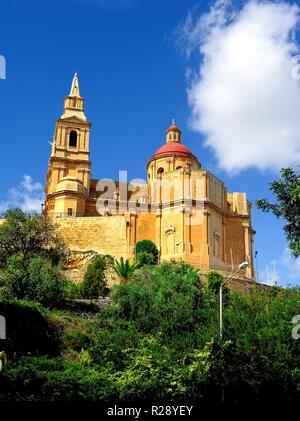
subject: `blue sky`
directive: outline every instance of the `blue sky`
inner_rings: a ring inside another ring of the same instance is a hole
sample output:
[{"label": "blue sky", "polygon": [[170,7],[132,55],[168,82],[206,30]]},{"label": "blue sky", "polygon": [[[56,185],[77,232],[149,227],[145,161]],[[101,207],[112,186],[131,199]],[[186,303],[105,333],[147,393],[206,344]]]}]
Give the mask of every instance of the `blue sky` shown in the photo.
[{"label": "blue sky", "polygon": [[[91,142],[91,155],[93,163],[93,177],[98,178],[118,178],[118,170],[128,170],[129,179],[146,177],[145,166],[148,159],[164,141],[164,132],[174,115],[178,126],[183,130],[183,141],[198,157],[203,166],[225,181],[229,191],[246,191],[249,200],[253,202],[258,198],[270,197],[267,184],[279,175],[275,166],[258,168],[248,163],[237,171],[230,171],[230,164],[222,164],[217,156],[217,149],[205,147],[206,137],[191,119],[193,108],[188,100],[187,89],[191,84],[186,77],[188,68],[197,72],[201,63],[201,56],[196,52],[187,57],[178,46],[178,25],[184,22],[190,10],[195,10],[197,18],[208,12],[207,2],[190,0],[165,0],[161,2],[153,0],[114,0],[114,2],[102,0],[63,0],[50,2],[12,0],[1,3],[0,30],[0,54],[6,58],[6,80],[0,80],[1,164],[0,205],[22,197],[20,184],[22,180],[29,193],[40,194],[40,184],[44,185],[50,148],[48,142],[52,139],[56,120],[62,113],[63,99],[68,93],[74,71],[78,70],[82,97],[86,98],[86,115],[92,123]],[[261,281],[271,281],[274,277],[274,260],[278,279],[282,285],[300,283],[300,265],[285,254],[286,243],[282,230],[283,223],[271,215],[263,214],[253,206],[253,226],[257,232],[255,240]],[[24,181],[24,175],[29,175],[35,184],[30,180]]]}]

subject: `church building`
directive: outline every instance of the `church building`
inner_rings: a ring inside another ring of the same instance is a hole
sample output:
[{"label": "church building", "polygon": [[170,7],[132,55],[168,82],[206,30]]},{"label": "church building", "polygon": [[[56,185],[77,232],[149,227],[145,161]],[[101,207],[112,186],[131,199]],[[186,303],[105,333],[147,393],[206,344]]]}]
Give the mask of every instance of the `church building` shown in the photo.
[{"label": "church building", "polygon": [[90,139],[91,123],[87,120],[84,109],[84,99],[80,94],[78,76],[75,72],[69,95],[65,97],[63,113],[56,123],[45,189],[46,196],[44,215],[54,218],[67,245],[71,250],[81,252],[92,250],[101,254],[109,254],[117,257],[134,258],[136,242],[146,239],[155,242],[160,254],[160,261],[183,260],[204,271],[215,270],[230,274],[241,262],[248,261],[248,266],[242,271],[242,276],[249,281],[255,281],[253,262],[253,240],[255,232],[251,223],[251,204],[247,201],[245,193],[229,193],[223,182],[203,167],[191,150],[182,143],[182,133],[173,120],[165,135],[165,142],[146,163],[146,179],[144,183],[129,182],[125,179],[113,180],[91,178],[91,165],[89,145]]}]

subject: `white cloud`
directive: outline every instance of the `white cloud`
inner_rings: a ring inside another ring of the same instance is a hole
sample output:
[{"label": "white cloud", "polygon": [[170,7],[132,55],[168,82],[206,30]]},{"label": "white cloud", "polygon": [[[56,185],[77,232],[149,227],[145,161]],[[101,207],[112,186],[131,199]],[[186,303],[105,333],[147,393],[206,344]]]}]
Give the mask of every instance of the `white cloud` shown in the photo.
[{"label": "white cloud", "polygon": [[300,284],[300,257],[295,258],[291,255],[290,251],[287,247],[280,258],[274,260],[267,264],[263,270],[259,272],[259,282],[269,285],[274,285],[279,284],[279,285]]},{"label": "white cloud", "polygon": [[258,281],[261,283],[271,286],[277,285],[280,280],[277,273],[276,268],[276,261],[273,261],[269,263],[271,264],[267,264],[263,270],[259,273],[259,277]]},{"label": "white cloud", "polygon": [[257,0],[246,2],[241,10],[235,10],[231,1],[218,0],[208,13],[195,20],[191,12],[179,29],[179,41],[189,56],[197,48],[201,62],[198,70],[192,74],[188,69],[188,99],[192,110],[191,127],[205,136],[205,144],[213,150],[221,168],[233,174],[250,167],[256,167],[261,170],[277,170],[284,166],[298,164],[300,160],[300,83],[294,76],[296,67],[291,60],[299,51],[299,46],[295,38],[295,32],[300,20],[299,7],[285,2],[263,2]]},{"label": "white cloud", "polygon": [[41,204],[44,201],[43,188],[42,184],[33,182],[32,178],[28,175],[24,175],[22,180],[19,185],[8,190],[7,199],[1,202],[0,203],[0,212],[3,212],[9,209],[15,208],[19,208],[25,211],[41,211]]},{"label": "white cloud", "polygon": [[300,285],[300,257],[296,258],[292,257],[290,252],[289,249],[286,249],[281,259],[281,263],[284,268],[286,269],[286,273],[287,279],[283,279],[283,281],[288,282],[292,282],[297,281]]}]

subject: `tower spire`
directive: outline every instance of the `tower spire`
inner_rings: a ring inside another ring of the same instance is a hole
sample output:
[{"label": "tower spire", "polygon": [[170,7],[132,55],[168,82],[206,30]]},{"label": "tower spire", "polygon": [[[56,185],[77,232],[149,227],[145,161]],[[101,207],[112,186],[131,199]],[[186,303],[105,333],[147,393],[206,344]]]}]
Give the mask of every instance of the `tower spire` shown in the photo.
[{"label": "tower spire", "polygon": [[63,114],[60,118],[67,118],[76,117],[82,120],[86,121],[86,117],[84,113],[84,98],[80,96],[80,92],[78,75],[76,71],[73,78],[69,95],[65,97],[64,106],[64,110]]},{"label": "tower spire", "polygon": [[80,91],[79,84],[78,75],[77,71],[76,71],[73,78],[70,92],[69,96],[74,97],[80,97]]}]

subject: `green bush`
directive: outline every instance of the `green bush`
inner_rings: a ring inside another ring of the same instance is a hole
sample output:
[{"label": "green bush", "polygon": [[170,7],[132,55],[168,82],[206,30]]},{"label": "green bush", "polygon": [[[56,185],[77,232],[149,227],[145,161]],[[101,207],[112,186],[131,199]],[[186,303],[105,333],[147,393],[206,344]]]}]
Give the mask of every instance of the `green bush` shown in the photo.
[{"label": "green bush", "polygon": [[224,276],[219,273],[215,271],[210,271],[207,276],[208,286],[209,289],[215,292],[218,292],[221,285],[224,281]]},{"label": "green bush", "polygon": [[38,302],[47,307],[53,307],[62,305],[66,297],[67,281],[61,274],[58,268],[52,265],[51,262],[44,258],[40,257],[31,258],[28,263],[27,267],[24,266],[24,256],[20,255],[13,255],[8,260],[8,262],[4,272],[4,282],[3,291],[7,297],[15,299],[25,299]]},{"label": "green bush", "polygon": [[202,283],[196,271],[188,265],[184,264],[175,264],[171,263],[153,267],[147,267],[135,273],[131,283],[122,285],[115,286],[112,292],[112,299],[117,305],[116,309],[117,313],[116,317],[135,322],[139,330],[146,332],[162,331],[171,336],[179,331],[188,331],[194,328],[194,326],[201,318],[203,296]]},{"label": "green bush", "polygon": [[66,298],[67,282],[66,278],[61,274],[59,269],[51,264],[51,262],[41,257],[36,257],[31,259],[28,268],[28,293],[27,298],[34,301],[37,301],[48,307],[52,307],[61,306],[64,302]]},{"label": "green bush", "polygon": [[[296,313],[300,299],[300,290],[274,288],[253,291],[247,295],[231,292],[224,304],[224,320],[223,339],[219,338],[218,296],[208,288],[203,288],[197,271],[185,263],[167,263],[160,266],[146,266],[135,272],[131,283],[114,287],[112,291],[113,300],[94,317],[84,318],[71,312],[45,310],[35,305],[46,321],[51,320],[51,329],[56,326],[56,333],[62,337],[60,355],[56,358],[44,357],[37,336],[35,344],[29,351],[34,355],[22,356],[28,348],[23,344],[22,352],[15,356],[10,353],[5,371],[1,374],[0,391],[0,400],[108,400],[115,401],[141,400],[146,399],[171,402],[201,400],[220,401],[224,392],[225,401],[288,400],[300,400],[299,343],[291,336],[292,318]],[[37,335],[43,333],[43,344],[46,337],[44,325],[40,326],[26,314],[22,314],[22,323],[33,325]],[[18,336],[22,343],[26,341],[26,337]],[[52,349],[49,344],[42,349]]]},{"label": "green bush", "polygon": [[154,396],[159,400],[166,400],[171,401],[175,398],[178,400],[186,398],[188,395],[190,387],[189,382],[192,377],[192,373],[190,364],[185,362],[183,355],[174,353],[171,347],[166,347],[159,337],[155,337],[151,335],[147,336],[140,341],[139,346],[123,350],[124,354],[126,365],[123,369],[118,372],[115,381],[119,399],[124,400],[136,399],[141,400],[152,400]]},{"label": "green bush", "polygon": [[27,269],[24,265],[24,256],[21,254],[16,254],[8,258],[6,267],[4,271],[2,281],[1,283],[2,287],[1,287],[3,295],[15,299],[23,299],[27,296],[28,292],[28,274]]},{"label": "green bush", "polygon": [[113,377],[110,366],[102,366],[94,367],[90,365],[88,356],[85,352],[81,352],[77,361],[70,361],[63,358],[33,357],[24,357],[9,363],[1,378],[0,387],[0,400],[21,401],[30,401],[34,400],[45,401],[99,401],[115,397],[115,387],[113,383]]},{"label": "green bush", "polygon": [[152,241],[148,240],[143,240],[136,243],[135,250],[136,259],[142,263],[143,264],[157,264],[158,260],[159,252],[156,246]]},{"label": "green bush", "polygon": [[112,257],[107,255],[103,256],[98,254],[88,267],[84,277],[84,281],[80,285],[80,297],[87,299],[94,299],[100,296],[106,296],[109,291],[105,277],[105,270],[112,261]]},{"label": "green bush", "polygon": [[[299,342],[291,337],[291,322],[300,299],[299,290],[287,289],[282,289],[276,292],[271,289],[266,291],[254,291],[248,295],[243,295],[236,293],[231,294],[230,305],[225,307],[224,314],[224,336],[232,339],[234,346],[232,354],[231,372],[234,367],[234,375],[227,373],[226,377],[230,379],[230,384],[238,383],[246,385],[251,392],[258,400],[261,394],[269,398],[291,399],[290,391],[296,391],[296,379],[290,375],[299,365]],[[252,371],[249,373],[249,366]],[[236,394],[239,391],[235,389]]]},{"label": "green bush", "polygon": [[62,340],[63,343],[65,348],[69,350],[73,350],[79,352],[82,350],[88,349],[91,345],[93,341],[92,342],[91,336],[84,332],[82,332],[77,328],[70,328],[66,329],[63,335]]},{"label": "green bush", "polygon": [[133,324],[120,320],[114,320],[112,324],[107,324],[107,320],[103,320],[104,314],[99,313],[95,326],[94,339],[95,344],[90,350],[90,354],[95,364],[104,364],[108,363],[113,364],[115,370],[122,370],[126,365],[126,358],[125,351],[128,349],[135,349],[138,345],[140,341],[140,336],[138,330]]},{"label": "green bush", "polygon": [[156,257],[151,253],[144,251],[137,253],[136,259],[139,264],[139,266],[156,265],[157,263],[157,257]]},{"label": "green bush", "polygon": [[81,284],[76,284],[73,282],[69,281],[67,284],[66,291],[66,297],[70,300],[74,300],[82,298],[81,291]]},{"label": "green bush", "polygon": [[[223,275],[218,272],[214,271],[210,271],[208,274],[207,278],[208,284],[207,282],[208,289],[215,293],[216,294],[218,294],[220,289],[221,284],[223,283],[225,279]],[[223,289],[223,295],[225,299],[229,299],[228,298],[230,291],[227,285],[224,285],[222,289]]]}]

